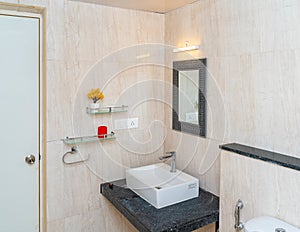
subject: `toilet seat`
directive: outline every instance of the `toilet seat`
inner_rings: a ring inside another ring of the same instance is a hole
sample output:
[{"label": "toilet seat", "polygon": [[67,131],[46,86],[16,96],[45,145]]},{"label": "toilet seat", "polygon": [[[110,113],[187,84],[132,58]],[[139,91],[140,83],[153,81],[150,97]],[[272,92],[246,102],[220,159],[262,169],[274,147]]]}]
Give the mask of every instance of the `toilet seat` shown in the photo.
[{"label": "toilet seat", "polygon": [[298,229],[295,227],[287,223],[275,218],[267,216],[264,216],[260,217],[254,218],[250,220],[244,225],[245,229],[245,232],[275,232],[276,229],[280,228],[285,229],[286,232],[300,232],[300,229]]}]

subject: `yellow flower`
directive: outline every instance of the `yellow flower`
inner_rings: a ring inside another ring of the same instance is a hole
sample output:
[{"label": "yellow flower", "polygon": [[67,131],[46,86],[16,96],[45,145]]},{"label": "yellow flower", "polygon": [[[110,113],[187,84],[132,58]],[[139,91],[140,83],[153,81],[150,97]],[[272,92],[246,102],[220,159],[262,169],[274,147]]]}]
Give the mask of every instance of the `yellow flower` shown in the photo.
[{"label": "yellow flower", "polygon": [[102,100],[104,98],[104,94],[101,92],[99,88],[95,89],[91,89],[89,93],[87,95],[88,98],[93,100],[93,101],[95,104],[98,100]]},{"label": "yellow flower", "polygon": [[104,94],[101,92],[99,95],[99,99],[102,100],[104,98]]}]

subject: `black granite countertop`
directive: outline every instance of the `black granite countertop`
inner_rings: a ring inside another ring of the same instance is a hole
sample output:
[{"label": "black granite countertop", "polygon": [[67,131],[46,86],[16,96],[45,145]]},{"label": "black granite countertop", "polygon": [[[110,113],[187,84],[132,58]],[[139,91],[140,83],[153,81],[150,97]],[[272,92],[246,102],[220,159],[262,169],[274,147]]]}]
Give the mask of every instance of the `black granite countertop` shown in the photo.
[{"label": "black granite countertop", "polygon": [[300,159],[282,154],[257,148],[244,145],[236,143],[232,143],[228,144],[225,144],[220,146],[221,149],[224,150],[236,153],[241,155],[260,160],[276,164],[282,166],[300,171]]},{"label": "black granite countertop", "polygon": [[134,193],[130,189],[126,188],[126,184],[125,180],[121,180],[113,182],[101,184],[100,188],[100,192],[141,232],[148,231],[154,232],[165,231],[191,231],[215,222],[219,222],[219,198],[212,194],[201,189],[199,192],[199,197],[160,209],[157,209]]}]

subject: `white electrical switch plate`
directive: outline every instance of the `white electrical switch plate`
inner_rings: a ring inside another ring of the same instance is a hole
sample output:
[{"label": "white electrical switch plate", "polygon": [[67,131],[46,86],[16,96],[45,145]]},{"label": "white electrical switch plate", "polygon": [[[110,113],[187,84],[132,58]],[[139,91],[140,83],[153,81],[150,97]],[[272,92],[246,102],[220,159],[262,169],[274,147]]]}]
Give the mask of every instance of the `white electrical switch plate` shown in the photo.
[{"label": "white electrical switch plate", "polygon": [[138,128],[138,118],[128,118],[130,119],[125,119],[115,120],[114,125],[114,129],[116,130],[129,129]]},{"label": "white electrical switch plate", "polygon": [[114,125],[114,129],[117,130],[126,129],[127,127],[127,119],[122,119],[118,120],[115,120]]}]

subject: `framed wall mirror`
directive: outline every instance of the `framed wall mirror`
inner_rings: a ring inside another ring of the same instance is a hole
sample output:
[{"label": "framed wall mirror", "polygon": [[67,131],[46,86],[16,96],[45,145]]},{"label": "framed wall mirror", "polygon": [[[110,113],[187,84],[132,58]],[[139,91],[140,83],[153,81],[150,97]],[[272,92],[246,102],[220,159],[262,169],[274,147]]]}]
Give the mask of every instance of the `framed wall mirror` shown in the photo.
[{"label": "framed wall mirror", "polygon": [[179,131],[188,133],[204,137],[206,136],[206,84],[207,70],[206,63],[207,63],[206,59],[187,60],[181,61],[173,61],[173,106],[172,125],[173,129]]}]

